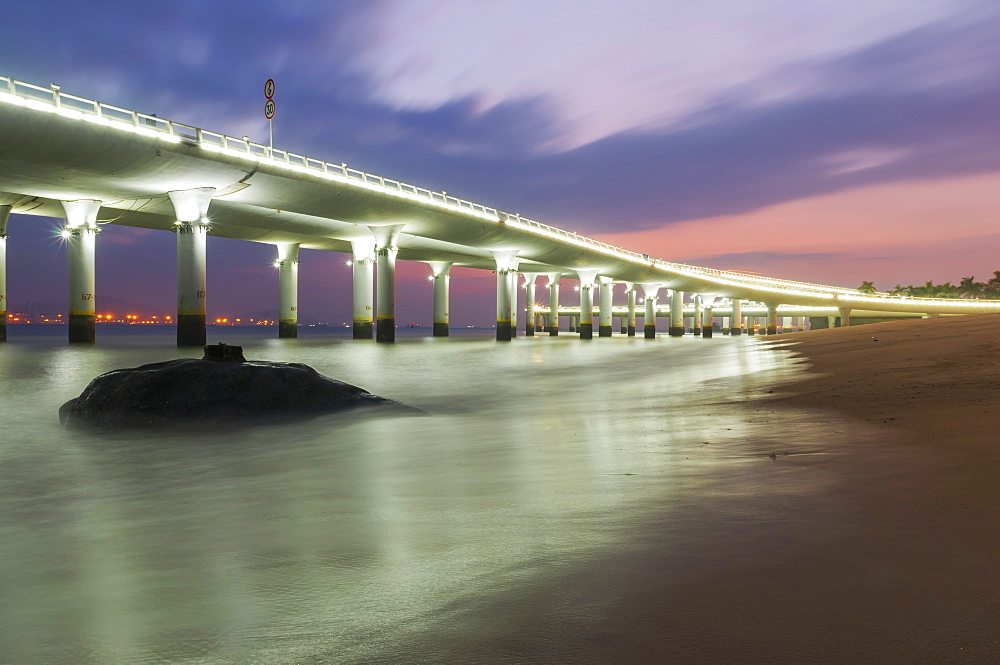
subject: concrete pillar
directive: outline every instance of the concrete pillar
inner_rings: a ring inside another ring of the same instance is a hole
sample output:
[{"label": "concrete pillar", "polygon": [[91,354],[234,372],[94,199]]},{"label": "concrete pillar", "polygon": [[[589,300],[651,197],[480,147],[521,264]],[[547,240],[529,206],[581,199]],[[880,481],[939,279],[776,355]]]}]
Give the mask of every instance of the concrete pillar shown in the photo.
[{"label": "concrete pillar", "polygon": [[661,284],[639,284],[642,290],[645,305],[644,320],[644,339],[654,339],[656,335],[656,310],[657,298],[659,291],[662,287]]},{"label": "concrete pillar", "polygon": [[599,337],[611,337],[613,332],[612,330],[613,318],[612,312],[613,302],[613,290],[614,286],[612,277],[600,276],[599,279],[600,284],[599,307]]},{"label": "concrete pillar", "polygon": [[713,322],[713,306],[717,296],[711,295],[700,295],[703,316],[702,319],[702,334],[703,338],[712,338],[714,333]]},{"label": "concrete pillar", "polygon": [[637,298],[636,283],[627,282],[627,304],[628,308],[627,321],[627,336],[634,337],[636,333],[636,312]]},{"label": "concrete pillar", "polygon": [[670,290],[670,321],[668,331],[669,336],[676,337],[684,336],[684,292],[677,290]]},{"label": "concrete pillar", "polygon": [[177,346],[204,346],[206,342],[206,298],[207,294],[206,259],[206,243],[209,227],[206,214],[216,188],[207,187],[188,190],[168,192],[176,217],[175,226],[177,241]]},{"label": "concrete pillar", "polygon": [[767,306],[766,329],[766,333],[769,335],[777,334],[778,330],[778,326],[777,305],[769,304]]},{"label": "concrete pillar", "polygon": [[509,341],[516,335],[513,319],[514,301],[511,286],[511,273],[516,274],[517,259],[516,257],[518,250],[498,250],[492,252],[496,265],[497,289],[496,341]]},{"label": "concrete pillar", "polygon": [[549,296],[549,305],[548,320],[546,326],[547,331],[550,336],[557,336],[559,331],[559,288],[561,275],[558,273],[547,273]]},{"label": "concrete pillar", "polygon": [[95,293],[97,283],[95,258],[94,254],[97,246],[97,235],[100,231],[97,226],[97,213],[101,208],[101,202],[93,199],[85,199],[78,201],[62,201],[63,209],[66,213],[66,225],[61,234],[66,240],[69,263],[69,309],[68,314],[69,342],[93,343],[96,338],[95,323],[97,319]]},{"label": "concrete pillar", "polygon": [[377,343],[395,343],[395,262],[398,251],[396,243],[404,224],[394,224],[392,225],[372,225],[367,227],[375,239],[376,283],[376,328],[375,337]]},{"label": "concrete pillar", "polygon": [[597,276],[597,270],[576,270],[580,283],[580,313],[578,325],[579,334],[581,339],[592,339],[593,335],[593,314],[594,304],[593,297],[594,281]]},{"label": "concrete pillar", "polygon": [[694,295],[693,335],[697,336],[701,336],[702,332],[702,312],[701,295]]},{"label": "concrete pillar", "polygon": [[7,306],[6,271],[7,226],[11,209],[11,205],[0,205],[0,343],[7,341]]},{"label": "concrete pillar", "polygon": [[525,336],[535,336],[535,317],[536,295],[536,281],[539,273],[533,273],[527,272],[522,274],[525,280]]},{"label": "concrete pillar", "polygon": [[450,301],[450,270],[453,263],[444,261],[431,261],[427,263],[431,269],[431,280],[433,284],[433,337],[449,337],[450,317],[449,313]]},{"label": "concrete pillar", "polygon": [[276,244],[277,252],[277,258],[275,264],[278,270],[279,282],[279,307],[278,334],[279,338],[297,338],[298,316],[297,309],[299,260],[298,256],[300,244],[296,243],[280,243]]},{"label": "concrete pillar", "polygon": [[738,336],[743,334],[743,329],[742,302],[737,298],[732,298],[732,313],[730,319],[730,335],[736,335]]},{"label": "concrete pillar", "polygon": [[95,271],[95,259],[96,237],[98,233],[97,216],[101,203],[97,200],[62,201],[66,217],[66,225],[61,234],[67,241],[69,275],[68,294],[68,340],[72,343],[92,343],[96,340],[95,329],[96,316],[95,301],[96,276]]},{"label": "concrete pillar", "polygon": [[372,340],[374,332],[375,294],[374,286],[376,261],[374,237],[365,237],[351,240],[352,252],[351,264],[353,273],[352,338]]},{"label": "concrete pillar", "polygon": [[577,331],[577,324],[579,317],[576,315],[570,315],[568,323],[568,331],[572,333]]},{"label": "concrete pillar", "polygon": [[518,305],[518,271],[519,259],[515,259],[508,274],[508,293],[510,300],[510,315],[511,333],[512,337],[516,337],[517,329],[517,323],[519,318]]},{"label": "concrete pillar", "polygon": [[850,327],[850,322],[851,308],[839,308],[840,317],[841,321],[841,327]]}]

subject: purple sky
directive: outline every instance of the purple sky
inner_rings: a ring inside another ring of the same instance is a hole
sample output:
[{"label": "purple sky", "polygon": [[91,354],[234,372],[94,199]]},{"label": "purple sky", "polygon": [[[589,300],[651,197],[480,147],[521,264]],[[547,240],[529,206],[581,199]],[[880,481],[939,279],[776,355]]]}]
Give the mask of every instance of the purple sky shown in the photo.
[{"label": "purple sky", "polygon": [[[992,231],[1000,211],[1000,138],[1000,4],[968,0],[785,1],[710,0],[702,3],[576,0],[285,2],[80,3],[43,0],[4,7],[6,34],[0,42],[0,73],[210,129],[267,141],[260,86],[268,76],[277,80],[275,143],[282,147],[461,196],[666,258],[850,286],[874,278],[878,287],[975,275],[983,280],[1000,265],[1000,236]],[[109,296],[174,309],[173,236],[105,226],[98,251],[98,299]],[[214,238],[210,241],[209,314],[248,313],[273,307],[276,294],[269,247]],[[15,215],[10,224],[8,295],[11,307],[65,298],[65,255],[50,233],[57,221]],[[302,253],[301,314],[329,321],[349,320],[350,273],[341,254]],[[461,270],[454,281],[453,323],[490,323],[493,277]],[[425,265],[400,265],[399,319],[428,322],[431,300]]]}]

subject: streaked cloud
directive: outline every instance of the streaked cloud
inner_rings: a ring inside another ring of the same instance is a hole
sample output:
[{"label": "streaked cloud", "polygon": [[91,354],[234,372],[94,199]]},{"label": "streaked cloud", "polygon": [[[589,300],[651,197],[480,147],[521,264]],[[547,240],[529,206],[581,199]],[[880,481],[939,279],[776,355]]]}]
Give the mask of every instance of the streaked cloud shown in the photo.
[{"label": "streaked cloud", "polygon": [[[504,0],[500,2],[371,0],[365,3],[294,1],[265,5],[187,0],[143,5],[117,0],[93,4],[41,0],[4,7],[8,30],[0,44],[1,73],[41,84],[60,82],[64,91],[235,135],[267,140],[261,85],[267,77],[277,78],[276,145],[451,193],[677,260],[745,261],[787,277],[846,282],[838,276],[864,270],[866,278],[894,274],[899,282],[954,279],[956,275],[923,272],[964,261],[989,274],[1000,168],[1000,5],[978,0],[873,0],[868,3],[711,0],[703,3]],[[234,265],[260,260],[259,251],[222,243],[214,255]],[[342,268],[315,260],[310,268],[318,286],[344,277]],[[152,247],[153,237],[108,234],[105,246]],[[957,257],[935,258],[935,249],[946,247]],[[159,279],[170,286],[169,265]],[[962,243],[982,243],[962,252]]]}]

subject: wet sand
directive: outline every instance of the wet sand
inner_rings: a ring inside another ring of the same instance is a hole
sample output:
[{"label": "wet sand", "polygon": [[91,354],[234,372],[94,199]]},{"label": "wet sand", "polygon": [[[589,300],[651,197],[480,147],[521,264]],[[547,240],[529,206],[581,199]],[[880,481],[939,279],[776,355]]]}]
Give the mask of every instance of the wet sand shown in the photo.
[{"label": "wet sand", "polygon": [[[971,316],[885,323],[770,337],[767,342],[793,350],[811,366],[811,379],[791,385],[759,408],[779,426],[784,409],[826,412],[864,426],[851,436],[840,421],[830,421],[829,428],[841,431],[837,459],[827,462],[845,479],[843,515],[815,515],[818,530],[839,524],[844,530],[817,550],[799,558],[776,545],[772,564],[760,564],[752,552],[754,570],[683,586],[657,589],[635,599],[640,610],[627,612],[636,621],[674,609],[673,639],[647,640],[645,653],[634,653],[633,662],[800,663],[1000,663],[1000,316]],[[669,600],[655,597],[657,592],[669,593]]]},{"label": "wet sand", "polygon": [[[879,476],[857,486],[854,500],[860,536],[832,553],[838,560],[821,586],[831,586],[833,600],[825,609],[845,646],[853,641],[854,662],[935,663],[1000,663],[1000,388],[1000,316],[986,315],[892,322],[772,337],[773,344],[794,343],[789,348],[807,360],[814,377],[792,386],[772,405],[836,412],[867,425],[895,449],[889,459],[871,459],[873,466],[896,465],[899,472],[879,471]],[[863,467],[868,461],[859,454],[856,464]]]},{"label": "wet sand", "polygon": [[[775,452],[774,465],[807,466],[837,479],[817,502],[775,506],[773,514],[753,515],[752,533],[741,533],[712,515],[692,512],[689,523],[712,526],[713,534],[693,528],[691,535],[675,532],[677,547],[665,536],[640,555],[609,562],[602,574],[604,598],[592,587],[571,603],[566,590],[548,590],[564,600],[555,615],[549,592],[539,590],[539,613],[523,611],[523,630],[505,625],[506,640],[482,633],[483,657],[468,662],[820,664],[925,664],[1000,663],[1000,399],[1000,316],[977,316],[887,323],[776,336],[767,343],[790,346],[813,369],[808,380],[785,386],[767,399],[742,395],[755,420],[769,424],[774,435],[758,442],[751,454]],[[650,533],[673,526],[651,523]]]}]

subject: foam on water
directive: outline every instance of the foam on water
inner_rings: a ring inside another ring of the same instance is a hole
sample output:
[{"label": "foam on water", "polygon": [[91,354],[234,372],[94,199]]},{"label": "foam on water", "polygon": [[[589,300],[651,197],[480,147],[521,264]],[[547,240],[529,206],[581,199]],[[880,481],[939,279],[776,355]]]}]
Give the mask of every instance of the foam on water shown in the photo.
[{"label": "foam on water", "polygon": [[[567,594],[601,583],[602,563],[622,552],[662,545],[664,523],[679,535],[702,529],[760,527],[759,510],[794,497],[804,502],[832,480],[820,471],[764,463],[764,451],[778,433],[739,405],[750,395],[801,371],[787,352],[768,350],[752,339],[630,339],[520,338],[508,345],[475,335],[443,339],[404,336],[393,346],[353,342],[329,331],[292,340],[269,339],[262,331],[214,330],[209,341],[242,344],[247,359],[304,362],[333,377],[425,410],[421,417],[355,413],[200,437],[160,432],[99,436],[60,428],[57,407],[105,370],[180,357],[168,332],[103,329],[95,347],[68,347],[60,334],[13,328],[0,354],[4,430],[0,451],[0,663],[137,663],[450,662],[447,647],[458,625],[490,624],[499,606],[536,603],[535,590],[568,579]],[[717,556],[715,566],[738,565],[737,558]],[[661,526],[652,541],[646,531],[652,520]],[[809,453],[808,436],[802,436],[796,450]]]}]

